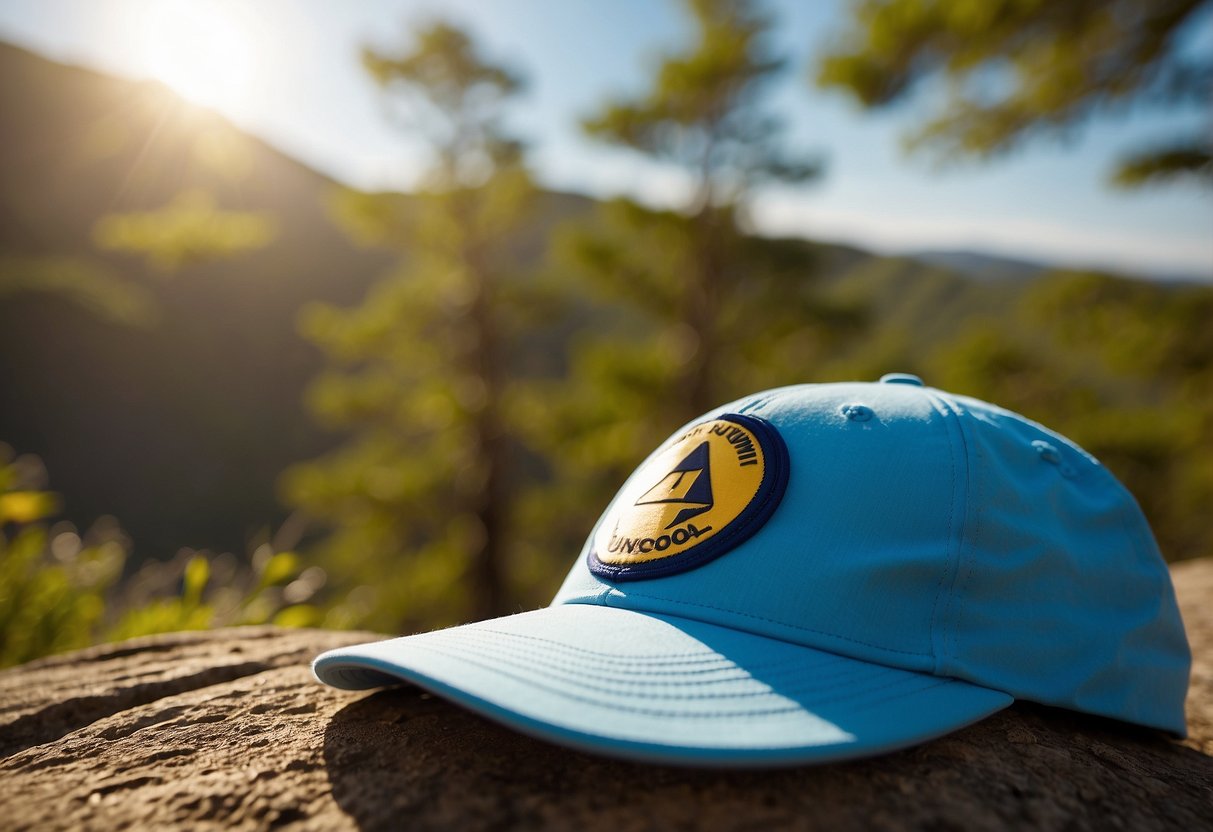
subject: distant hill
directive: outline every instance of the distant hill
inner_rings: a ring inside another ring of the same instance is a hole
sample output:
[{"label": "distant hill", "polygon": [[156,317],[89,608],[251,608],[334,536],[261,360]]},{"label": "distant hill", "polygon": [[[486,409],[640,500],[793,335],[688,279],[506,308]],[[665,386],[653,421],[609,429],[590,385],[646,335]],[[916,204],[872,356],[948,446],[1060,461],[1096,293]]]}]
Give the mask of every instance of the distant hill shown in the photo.
[{"label": "distant hill", "polygon": [[[1057,266],[1036,261],[966,250],[941,250],[933,251],[910,252],[903,255],[927,264],[946,268],[978,280],[1030,280],[1055,270]],[[1189,272],[1156,269],[1145,273],[1132,273],[1120,270],[1110,270],[1113,275],[1164,283],[1208,284],[1208,277],[1197,272]]]},{"label": "distant hill", "polygon": [[[151,318],[136,326],[121,324],[79,302],[81,292],[8,291],[0,300],[0,441],[44,458],[54,488],[66,497],[66,515],[82,525],[105,513],[116,515],[133,536],[138,555],[168,556],[179,545],[241,549],[256,528],[281,519],[272,481],[286,464],[321,450],[330,440],[301,416],[301,390],[318,367],[319,353],[295,335],[295,314],[309,300],[353,303],[393,259],[385,252],[359,249],[332,223],[325,205],[336,184],[232,126],[214,114],[186,104],[160,85],[135,83],[53,63],[15,47],[0,44],[0,182],[0,274],[20,278],[23,271],[78,269],[151,308]],[[211,191],[222,208],[271,213],[279,229],[272,245],[235,260],[190,266],[171,274],[158,274],[136,258],[98,252],[91,239],[93,224],[103,214],[159,208],[190,187]]]},{"label": "distant hill", "polygon": [[1024,280],[1039,276],[1048,270],[1048,266],[1035,262],[996,256],[970,251],[927,251],[907,255],[918,261],[934,266],[939,266],[962,273],[971,278],[985,280],[1017,279]]},{"label": "distant hill", "polygon": [[[336,438],[314,426],[303,409],[303,389],[321,368],[321,354],[296,334],[297,313],[309,301],[356,304],[370,284],[390,270],[400,254],[354,243],[333,218],[338,184],[239,130],[217,114],[186,103],[160,84],[119,79],[86,69],[58,64],[15,46],[0,43],[0,183],[0,441],[44,459],[54,489],[65,498],[65,517],[84,527],[103,514],[114,514],[133,538],[136,558],[165,557],[184,545],[242,552],[252,534],[281,522],[285,513],[275,497],[275,479],[288,464],[313,456],[334,444]],[[159,209],[191,188],[209,192],[222,210],[263,212],[278,228],[272,244],[251,253],[162,273],[138,257],[101,252],[93,241],[93,225],[105,214]],[[534,233],[519,241],[521,251],[538,258],[546,231],[559,219],[592,210],[592,201],[576,195],[547,193],[538,207]]]},{"label": "distant hill", "polygon": [[[301,403],[306,384],[321,368],[321,355],[295,332],[299,310],[311,300],[353,305],[400,255],[355,244],[333,219],[331,204],[339,185],[212,114],[185,103],[158,84],[132,82],[54,63],[13,46],[0,44],[0,183],[0,441],[44,458],[54,488],[65,497],[65,516],[84,527],[101,514],[113,514],[133,537],[136,559],[169,556],[179,545],[243,551],[252,534],[281,522],[285,513],[275,498],[275,479],[287,465],[325,451],[336,439],[313,426]],[[869,308],[872,337],[862,340],[863,361],[837,365],[870,374],[909,369],[975,317],[1000,315],[1020,297],[1035,265],[958,253],[882,258],[854,247],[802,242],[830,291]],[[190,188],[206,190],[222,209],[265,213],[275,221],[277,234],[267,247],[238,257],[159,272],[138,258],[99,251],[91,236],[97,219],[109,213],[159,209]],[[532,229],[518,245],[537,260],[553,227],[562,219],[590,214],[595,202],[580,195],[544,193]],[[835,368],[806,368],[805,380],[827,378]],[[547,337],[564,338],[580,322],[570,321]]]}]

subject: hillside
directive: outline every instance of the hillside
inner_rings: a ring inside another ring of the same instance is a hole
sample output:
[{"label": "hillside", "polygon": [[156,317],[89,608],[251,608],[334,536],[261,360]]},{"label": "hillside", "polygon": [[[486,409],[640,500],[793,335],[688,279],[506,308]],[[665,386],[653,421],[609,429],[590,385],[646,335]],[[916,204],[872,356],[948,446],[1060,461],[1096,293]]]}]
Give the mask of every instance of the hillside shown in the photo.
[{"label": "hillside", "polygon": [[[331,207],[339,185],[154,83],[135,83],[52,62],[15,47],[0,44],[0,128],[6,141],[0,172],[0,441],[43,459],[65,503],[63,516],[84,527],[103,514],[115,515],[134,540],[135,560],[169,557],[180,545],[243,552],[252,535],[280,523],[286,514],[275,498],[275,479],[288,464],[317,455],[336,440],[313,425],[302,406],[303,390],[322,365],[320,353],[296,334],[297,313],[311,300],[351,305],[393,265],[396,253],[358,245],[339,227]],[[805,369],[804,381],[930,368],[932,357],[976,320],[1004,319],[1038,280],[1024,275],[965,274],[963,257],[942,265],[913,258],[880,257],[854,248],[797,241],[831,292],[867,310],[868,335],[838,349],[836,361]],[[252,212],[271,218],[276,231],[268,246],[237,256],[160,271],[138,257],[100,251],[93,239],[94,224],[106,214],[157,209],[189,190],[209,192],[221,210]],[[517,245],[538,261],[550,232],[561,219],[591,214],[593,201],[579,195],[544,193],[532,229]],[[563,340],[587,319],[556,323],[548,334],[551,370],[559,366]],[[1119,398],[1132,402],[1141,391],[1125,388]]]},{"label": "hillside", "polygon": [[[301,417],[300,390],[317,369],[319,355],[294,334],[297,310],[310,299],[352,303],[391,261],[385,253],[357,249],[329,218],[326,203],[336,184],[154,84],[138,84],[55,64],[11,46],[0,46],[0,130],[6,138],[0,169],[0,263],[6,276],[37,268],[52,273],[79,269],[105,287],[103,294],[135,298],[147,312],[128,325],[91,309],[107,302],[71,292],[23,291],[0,296],[0,441],[42,457],[66,503],[66,516],[83,525],[103,513],[115,514],[133,535],[138,554],[166,556],[183,544],[241,549],[255,529],[282,516],[271,486],[282,466],[321,449],[328,440]],[[165,275],[135,257],[98,253],[91,239],[93,224],[105,213],[158,209],[187,188],[206,188],[222,208],[271,213],[278,229],[272,244],[235,260],[188,266]],[[224,168],[207,158],[201,149],[219,148],[237,162]]]},{"label": "hillside", "polygon": [[[0,43],[0,132],[6,137],[0,177],[0,442],[42,458],[65,504],[63,516],[84,528],[102,514],[115,515],[134,540],[135,559],[170,556],[180,545],[243,552],[251,536],[282,521],[286,513],[275,497],[275,479],[288,464],[318,454],[336,441],[303,413],[303,390],[321,367],[321,355],[295,331],[299,308],[311,301],[352,304],[396,262],[396,253],[354,243],[333,217],[338,184],[154,83],[137,83],[50,61],[15,46]],[[268,246],[234,257],[161,271],[136,256],[101,251],[93,240],[94,225],[106,214],[158,210],[189,190],[209,193],[220,210],[254,212],[270,218],[277,231]],[[518,244],[531,257],[541,257],[545,233],[558,219],[591,210],[591,201],[575,195],[546,194],[538,207],[535,231]]]}]

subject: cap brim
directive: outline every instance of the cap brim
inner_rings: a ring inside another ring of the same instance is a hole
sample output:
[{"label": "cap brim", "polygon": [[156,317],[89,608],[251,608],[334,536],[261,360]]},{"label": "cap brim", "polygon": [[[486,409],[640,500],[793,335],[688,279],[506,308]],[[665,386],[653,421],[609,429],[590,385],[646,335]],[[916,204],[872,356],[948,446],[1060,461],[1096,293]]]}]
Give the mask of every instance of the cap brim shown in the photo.
[{"label": "cap brim", "polygon": [[703,766],[769,766],[834,761],[883,753],[946,734],[1010,705],[1012,696],[965,682],[883,666],[781,641],[687,619],[591,605],[569,604],[433,632],[328,651],[314,660],[313,671],[323,683],[355,691],[408,681],[524,733],[571,747],[630,759]]}]

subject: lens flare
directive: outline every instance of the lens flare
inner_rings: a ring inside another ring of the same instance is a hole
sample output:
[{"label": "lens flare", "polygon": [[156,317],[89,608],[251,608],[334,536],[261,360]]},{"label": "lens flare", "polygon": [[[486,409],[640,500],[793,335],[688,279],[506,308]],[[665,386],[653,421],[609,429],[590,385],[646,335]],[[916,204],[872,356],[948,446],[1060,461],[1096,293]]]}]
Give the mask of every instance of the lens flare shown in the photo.
[{"label": "lens flare", "polygon": [[251,103],[259,62],[258,49],[247,13],[241,4],[218,0],[157,0],[145,5],[141,30],[142,59],[147,72],[193,102],[207,107],[238,109]]}]

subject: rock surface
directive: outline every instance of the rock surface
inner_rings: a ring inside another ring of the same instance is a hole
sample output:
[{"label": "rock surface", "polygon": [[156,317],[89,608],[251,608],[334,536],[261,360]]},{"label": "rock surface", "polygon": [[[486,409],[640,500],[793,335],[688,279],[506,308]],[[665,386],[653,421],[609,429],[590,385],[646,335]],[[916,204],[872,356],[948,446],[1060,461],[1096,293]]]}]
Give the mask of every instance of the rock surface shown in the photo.
[{"label": "rock surface", "polygon": [[1213,827],[1213,559],[1175,565],[1173,572],[1196,661],[1188,704],[1190,739],[1179,742],[1120,724],[1022,703],[953,735],[906,751],[856,763],[764,772],[711,772],[632,764],[593,757],[523,737],[410,687],[363,695],[322,688],[311,679],[306,662],[319,650],[372,638],[370,634],[249,628],[155,637],[53,657],[0,673],[0,827],[7,829],[223,828],[362,829],[569,828],[583,831],[692,828],[735,829],[1193,829]]}]

